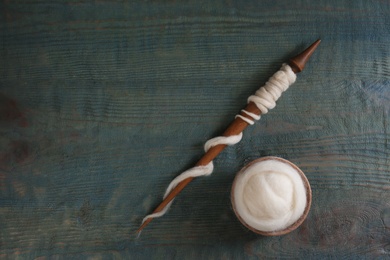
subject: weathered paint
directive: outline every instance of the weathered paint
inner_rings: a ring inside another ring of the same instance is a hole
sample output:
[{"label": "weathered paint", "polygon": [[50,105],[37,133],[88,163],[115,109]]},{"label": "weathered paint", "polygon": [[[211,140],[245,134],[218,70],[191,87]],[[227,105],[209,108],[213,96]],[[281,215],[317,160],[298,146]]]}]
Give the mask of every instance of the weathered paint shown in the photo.
[{"label": "weathered paint", "polygon": [[[390,106],[389,4],[383,1],[271,1],[176,1],[163,3],[143,1],[22,1],[0,2],[0,258],[59,258],[192,259],[321,258],[390,257],[390,206],[389,116]],[[233,214],[229,199],[230,187],[235,174],[243,165],[256,158],[268,155],[281,156],[295,163],[306,173],[313,190],[313,203],[308,218],[298,230],[281,237],[260,237],[244,229]],[[246,98],[270,77],[286,59],[296,54],[320,36],[322,43],[294,84],[279,101],[277,107],[245,131],[243,141],[225,151],[215,160],[215,170],[212,176],[197,179],[179,196],[166,216],[151,223],[136,241],[134,233],[145,214],[154,209],[171,179],[195,163],[203,153],[202,146],[207,139],[220,134],[246,102]]]}]

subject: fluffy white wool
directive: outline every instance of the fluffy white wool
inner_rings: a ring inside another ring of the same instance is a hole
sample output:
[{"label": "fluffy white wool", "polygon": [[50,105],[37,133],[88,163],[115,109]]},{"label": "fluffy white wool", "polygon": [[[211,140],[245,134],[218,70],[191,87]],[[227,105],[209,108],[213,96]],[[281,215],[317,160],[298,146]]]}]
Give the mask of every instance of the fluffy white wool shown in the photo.
[{"label": "fluffy white wool", "polygon": [[268,110],[273,108],[276,106],[276,102],[280,97],[282,93],[288,89],[290,85],[294,83],[296,79],[296,74],[293,72],[291,67],[287,64],[283,64],[280,70],[275,73],[266,83],[265,85],[255,92],[255,95],[251,95],[248,99],[248,103],[253,101],[259,109],[264,114],[268,113]]},{"label": "fluffy white wool", "polygon": [[266,232],[283,230],[293,224],[300,218],[304,211],[306,206],[306,190],[302,179],[298,171],[288,164],[277,160],[264,160],[250,166],[243,172],[237,176],[233,193],[234,204],[236,212],[245,223],[257,230]]},{"label": "fluffy white wool", "polygon": [[[275,73],[266,83],[266,84],[256,91],[254,95],[252,95],[248,98],[248,102],[254,102],[263,115],[269,112],[268,111],[276,106],[276,102],[280,97],[282,93],[288,89],[290,85],[294,83],[296,79],[296,75],[288,64],[283,64],[280,70]],[[254,120],[259,120],[260,116],[249,112],[245,110],[241,111],[253,119],[240,115],[236,115],[236,119],[238,117],[240,118],[252,126],[254,124]]]}]

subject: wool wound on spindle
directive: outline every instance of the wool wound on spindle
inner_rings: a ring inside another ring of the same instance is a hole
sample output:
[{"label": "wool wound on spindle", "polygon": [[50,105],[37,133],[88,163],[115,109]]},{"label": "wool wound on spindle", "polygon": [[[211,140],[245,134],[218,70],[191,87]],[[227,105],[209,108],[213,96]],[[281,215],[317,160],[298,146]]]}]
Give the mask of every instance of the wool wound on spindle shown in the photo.
[{"label": "wool wound on spindle", "polygon": [[[296,75],[288,64],[283,64],[279,71],[278,71],[253,95],[248,98],[248,103],[251,102],[255,103],[258,108],[265,114],[276,105],[276,101],[280,98],[281,94],[289,88],[296,80]],[[163,197],[164,198],[183,180],[190,177],[197,177],[210,175],[213,170],[213,163],[211,162],[205,166],[198,166],[191,168],[177,176],[169,185]],[[222,144],[229,145],[233,145],[239,142],[242,138],[242,133],[232,136],[221,136],[215,137],[207,141],[204,146],[205,153],[212,147]],[[250,125],[254,124],[254,120],[258,120],[262,117],[244,110],[242,111],[249,117],[245,117],[241,115],[237,115],[236,118],[239,117]],[[170,207],[172,203],[172,200],[162,211],[147,215],[142,222],[143,224],[147,219],[160,217],[164,215]]]},{"label": "wool wound on spindle", "polygon": [[[283,92],[287,90],[296,80],[296,75],[288,64],[283,64],[279,71],[276,72],[265,84],[265,85],[257,90],[254,95],[251,95],[248,99],[248,103],[253,102],[258,108],[262,114],[266,114],[269,110],[274,108],[276,105],[276,101],[279,99]],[[245,110],[241,110],[249,117],[245,117],[241,115],[236,115],[236,119],[238,117],[240,118],[252,126],[254,124],[254,120],[259,120],[261,117]]]},{"label": "wool wound on spindle", "polygon": [[302,216],[307,206],[307,189],[302,178],[302,174],[288,163],[278,160],[271,159],[269,160],[261,160],[250,165],[242,170],[236,177],[232,190],[232,199],[233,207],[238,217],[242,223],[251,229],[263,232],[271,232],[283,230],[297,222]]}]

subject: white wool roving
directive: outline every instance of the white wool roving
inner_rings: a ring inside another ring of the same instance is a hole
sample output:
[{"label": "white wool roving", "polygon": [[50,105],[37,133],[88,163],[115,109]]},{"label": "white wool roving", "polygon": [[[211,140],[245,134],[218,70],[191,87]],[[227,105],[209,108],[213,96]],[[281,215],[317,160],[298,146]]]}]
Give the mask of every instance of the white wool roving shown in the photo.
[{"label": "white wool roving", "polygon": [[[266,82],[264,86],[257,90],[254,95],[251,95],[248,99],[248,103],[254,102],[262,114],[267,114],[269,110],[274,108],[276,105],[276,101],[279,99],[283,92],[287,90],[296,80],[296,75],[288,64],[283,64],[279,71],[278,71]],[[245,117],[241,115],[236,115],[236,119],[238,117],[240,118],[252,126],[254,124],[254,120],[259,120],[261,117],[255,114],[249,112],[245,110],[242,110],[243,113],[252,118]]]},{"label": "white wool roving", "polygon": [[283,230],[295,223],[303,214],[307,205],[307,198],[306,189],[303,178],[297,170],[284,160],[268,159],[255,162],[242,170],[236,177],[233,187],[232,194],[232,201],[234,209],[241,222],[250,228],[263,232],[271,232]]},{"label": "white wool roving", "polygon": [[[169,194],[179,183],[188,178],[193,177],[197,177],[210,175],[213,171],[213,162],[211,161],[210,163],[204,166],[196,166],[185,171],[172,180],[165,192],[163,199],[165,199]],[[222,144],[229,145],[233,145],[239,142],[242,138],[242,132],[237,135],[225,137],[223,136],[216,137],[209,140],[205,143],[204,147],[205,153],[211,148],[218,145]],[[151,218],[155,218],[163,216],[168,210],[173,202],[173,200],[166,205],[161,211],[154,213],[148,215],[144,217],[142,223],[144,223],[147,219]]]}]

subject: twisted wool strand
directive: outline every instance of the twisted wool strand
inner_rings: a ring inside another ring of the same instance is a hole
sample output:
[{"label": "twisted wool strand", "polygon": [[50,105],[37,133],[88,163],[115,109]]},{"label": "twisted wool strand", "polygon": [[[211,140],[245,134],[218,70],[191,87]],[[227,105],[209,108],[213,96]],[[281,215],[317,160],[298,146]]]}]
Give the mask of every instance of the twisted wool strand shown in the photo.
[{"label": "twisted wool strand", "polygon": [[[269,112],[268,111],[276,106],[276,102],[284,91],[285,91],[296,81],[296,75],[288,64],[283,64],[280,70],[275,73],[261,88],[248,98],[248,102],[254,102],[263,115]],[[185,171],[172,180],[165,192],[163,199],[165,199],[168,195],[179,183],[188,178],[193,177],[207,176],[211,174],[214,168],[212,160],[209,164],[202,166],[196,166]],[[237,135],[227,137],[223,136],[216,137],[209,140],[205,143],[204,149],[206,153],[211,147],[223,144],[226,145],[233,145],[239,142],[242,138],[242,132]],[[240,115],[236,115],[236,119],[238,117],[253,126],[255,120],[260,120],[260,116],[242,109],[242,112],[250,117],[250,118]],[[173,202],[172,199],[161,211],[147,215],[142,222],[143,224],[147,219],[161,217],[167,212]]]}]

